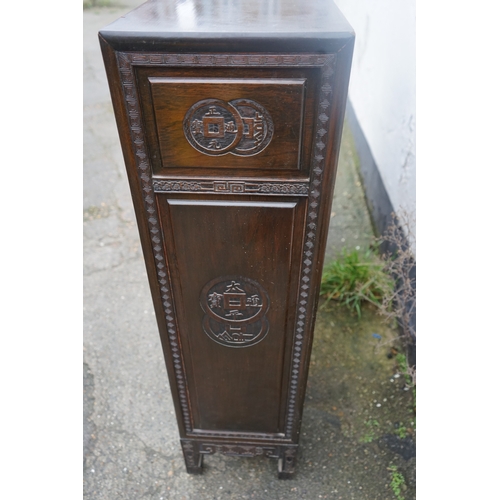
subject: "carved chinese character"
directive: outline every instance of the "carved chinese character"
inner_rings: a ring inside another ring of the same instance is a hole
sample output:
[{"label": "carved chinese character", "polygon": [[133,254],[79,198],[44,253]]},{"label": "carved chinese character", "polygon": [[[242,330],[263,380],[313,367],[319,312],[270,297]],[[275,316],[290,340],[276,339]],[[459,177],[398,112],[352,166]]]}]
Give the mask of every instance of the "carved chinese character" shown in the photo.
[{"label": "carved chinese character", "polygon": [[236,283],[235,281],[232,281],[231,285],[229,285],[223,294],[224,300],[224,309],[246,309],[246,293],[240,287],[240,283]]},{"label": "carved chinese character", "polygon": [[220,142],[215,139],[211,140],[208,145],[209,148],[220,149],[221,147],[221,146]]},{"label": "carved chinese character", "polygon": [[191,129],[194,134],[202,134],[203,132],[203,122],[200,120],[195,119],[191,124]]},{"label": "carved chinese character", "polygon": [[237,133],[237,130],[234,121],[231,121],[225,124],[225,132],[232,133]]},{"label": "carved chinese character", "polygon": [[226,314],[225,315],[226,317],[230,317],[234,320],[238,319],[239,316],[243,316],[243,314],[236,309],[237,310],[231,310]]},{"label": "carved chinese character", "polygon": [[205,114],[210,116],[213,115],[220,115],[221,113],[217,111],[217,107],[215,106],[210,106],[209,109],[209,111]]},{"label": "carved chinese character", "polygon": [[250,307],[256,307],[260,306],[260,299],[258,295],[254,295],[252,296],[247,298],[246,301],[246,305]]},{"label": "carved chinese character", "polygon": [[223,295],[214,292],[208,296],[209,302],[209,304],[212,309],[215,308],[220,308],[222,304]]}]

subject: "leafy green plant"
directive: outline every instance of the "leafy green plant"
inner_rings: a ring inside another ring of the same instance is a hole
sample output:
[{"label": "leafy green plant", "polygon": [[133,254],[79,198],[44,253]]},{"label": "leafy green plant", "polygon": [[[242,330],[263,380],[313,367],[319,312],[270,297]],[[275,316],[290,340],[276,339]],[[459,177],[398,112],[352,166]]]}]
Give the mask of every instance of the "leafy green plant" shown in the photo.
[{"label": "leafy green plant", "polygon": [[396,434],[399,438],[404,439],[407,435],[407,429],[401,422],[396,430]]},{"label": "leafy green plant", "polygon": [[403,475],[397,471],[397,467],[393,465],[388,468],[391,473],[391,487],[397,500],[405,500],[401,490],[406,489],[406,485],[405,480]]},{"label": "leafy green plant", "polygon": [[359,318],[361,314],[361,306],[365,301],[380,307],[387,296],[392,294],[394,284],[393,280],[384,270],[384,263],[373,251],[369,250],[362,255],[356,250],[348,252],[344,250],[340,258],[326,266],[323,272],[320,293],[326,298],[327,303],[331,300],[335,300],[353,310],[357,312]]},{"label": "leafy green plant", "polygon": [[365,434],[361,439],[362,444],[363,443],[370,443],[376,438],[375,431],[375,427],[380,427],[380,425],[378,421],[374,419],[375,420],[369,420],[365,422],[365,424],[368,428],[367,432]]},{"label": "leafy green plant", "polygon": [[405,355],[399,352],[396,356],[396,362],[398,366],[398,369],[401,373],[405,379],[406,383],[408,386],[412,386],[413,382],[408,370],[408,364],[407,359]]},{"label": "leafy green plant", "polygon": [[413,398],[413,407],[412,411],[415,412],[416,410],[416,380],[415,371],[414,367],[409,367],[408,363],[407,358],[404,354],[398,353],[395,358],[398,370],[403,376],[405,380],[408,389],[411,389]]}]

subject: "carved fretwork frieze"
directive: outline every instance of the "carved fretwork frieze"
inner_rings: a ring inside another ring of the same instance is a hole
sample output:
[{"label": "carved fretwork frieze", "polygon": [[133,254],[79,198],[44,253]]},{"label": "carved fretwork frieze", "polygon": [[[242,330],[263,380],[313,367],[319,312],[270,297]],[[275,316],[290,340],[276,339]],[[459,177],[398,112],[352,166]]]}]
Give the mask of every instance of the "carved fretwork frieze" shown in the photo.
[{"label": "carved fretwork frieze", "polygon": [[127,61],[135,65],[146,65],[157,66],[161,65],[170,66],[218,66],[235,67],[260,66],[264,67],[273,66],[289,66],[293,67],[312,66],[323,66],[328,59],[333,56],[318,54],[286,54],[282,55],[276,54],[174,54],[152,53],[118,53],[120,56],[125,57]]},{"label": "carved fretwork frieze", "polygon": [[271,458],[279,458],[279,447],[275,446],[267,446],[245,445],[237,444],[233,445],[227,444],[203,443],[200,446],[200,453],[205,454],[210,454],[219,453],[230,456],[251,457],[262,455]]},{"label": "carved fretwork frieze", "polygon": [[304,182],[287,182],[287,183],[263,181],[244,181],[222,180],[213,181],[197,180],[190,180],[188,181],[181,179],[164,180],[154,179],[153,182],[154,191],[158,193],[167,192],[205,193],[226,194],[247,194],[284,195],[290,195],[307,196],[309,192],[309,184]]}]

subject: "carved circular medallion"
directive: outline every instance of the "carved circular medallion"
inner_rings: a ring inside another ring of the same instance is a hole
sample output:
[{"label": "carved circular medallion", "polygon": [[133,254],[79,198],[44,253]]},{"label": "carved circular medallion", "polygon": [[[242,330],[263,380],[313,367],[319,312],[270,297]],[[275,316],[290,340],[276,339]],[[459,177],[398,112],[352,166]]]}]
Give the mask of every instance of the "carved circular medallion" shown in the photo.
[{"label": "carved circular medallion", "polygon": [[185,137],[196,150],[207,155],[223,155],[229,153],[240,156],[251,156],[259,153],[267,147],[271,140],[274,132],[274,125],[270,115],[264,107],[258,103],[249,99],[237,99],[227,103],[218,99],[204,99],[194,104],[186,113],[183,124]]},{"label": "carved circular medallion", "polygon": [[211,155],[218,155],[225,154],[239,142],[243,134],[243,122],[238,112],[233,106],[218,99],[207,99],[196,102],[188,111],[184,120],[184,132],[187,140],[194,148],[203,153]]},{"label": "carved circular medallion", "polygon": [[249,156],[257,154],[266,148],[271,141],[274,131],[274,125],[270,115],[264,107],[257,102],[247,99],[237,99],[230,102],[239,112],[243,122],[243,136],[237,145],[231,152],[236,155],[241,156]]},{"label": "carved circular medallion", "polygon": [[219,344],[231,347],[245,347],[253,345],[262,340],[268,333],[269,325],[265,315],[269,307],[269,298],[267,293],[261,285],[253,280],[239,276],[227,276],[214,279],[205,285],[201,292],[200,299],[200,304],[205,314],[203,321],[203,329],[210,338]]}]

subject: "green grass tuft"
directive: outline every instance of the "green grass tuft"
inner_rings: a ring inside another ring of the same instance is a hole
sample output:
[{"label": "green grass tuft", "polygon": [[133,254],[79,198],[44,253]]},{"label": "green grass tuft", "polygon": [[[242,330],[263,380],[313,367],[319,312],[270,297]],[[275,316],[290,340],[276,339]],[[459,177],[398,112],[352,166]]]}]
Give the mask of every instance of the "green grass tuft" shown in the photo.
[{"label": "green grass tuft", "polygon": [[361,315],[361,306],[365,301],[380,307],[385,299],[393,294],[394,283],[391,277],[384,272],[384,262],[373,252],[369,250],[362,255],[356,250],[349,252],[344,250],[341,257],[325,267],[322,278],[320,293],[328,301],[335,300]]}]

